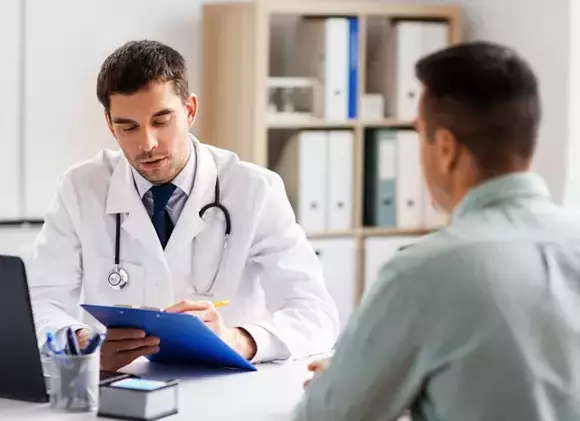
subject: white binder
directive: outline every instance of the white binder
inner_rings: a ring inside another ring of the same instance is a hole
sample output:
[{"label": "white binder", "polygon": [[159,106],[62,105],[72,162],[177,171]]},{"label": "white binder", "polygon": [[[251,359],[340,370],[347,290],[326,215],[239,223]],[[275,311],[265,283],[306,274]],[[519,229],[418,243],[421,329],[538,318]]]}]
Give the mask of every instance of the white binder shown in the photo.
[{"label": "white binder", "polygon": [[327,230],[327,174],[328,170],[327,135],[326,131],[302,131],[288,140],[282,152],[282,156],[275,170],[282,178],[285,184],[288,197],[297,215],[298,222],[307,234],[323,232]]},{"label": "white binder", "polygon": [[423,22],[422,25],[423,30],[422,49],[422,54],[427,55],[442,49],[448,45],[448,24],[441,22]]},{"label": "white binder", "polygon": [[390,68],[389,85],[389,103],[387,106],[389,114],[401,120],[412,120],[416,118],[421,89],[421,85],[415,76],[415,64],[423,54],[423,27],[421,22],[407,21],[402,21],[395,24],[392,33],[391,39],[389,43],[391,62],[394,65]]},{"label": "white binder", "polygon": [[349,64],[349,21],[345,18],[328,18],[326,21],[326,27],[325,48],[326,52],[325,69],[325,111],[324,116],[326,120],[346,120],[348,117],[348,90],[349,82],[348,78]]},{"label": "white binder", "polygon": [[421,91],[421,84],[415,76],[415,65],[422,57],[441,49],[448,45],[448,24],[440,22],[399,21],[394,25],[389,47],[389,56],[393,65],[391,69],[389,96],[390,104],[387,104],[390,114],[401,120],[412,120],[416,118]]},{"label": "white binder", "polygon": [[353,212],[354,148],[354,141],[353,132],[349,130],[337,130],[328,132],[328,188],[328,229],[331,231],[342,231],[351,229],[353,220]]},{"label": "white binder", "polygon": [[305,18],[299,21],[297,28],[297,37],[295,58],[295,73],[303,77],[314,77],[319,83],[322,89],[315,91],[314,104],[314,114],[318,117],[328,120],[340,121],[348,119],[348,86],[349,62],[348,58],[349,52],[349,19],[338,18]]},{"label": "white binder", "polygon": [[364,266],[364,282],[363,295],[367,293],[379,279],[379,275],[381,270],[393,257],[397,253],[401,247],[409,246],[420,241],[422,237],[412,236],[399,236],[397,237],[389,237],[383,238],[379,237],[367,238],[364,245],[365,249]]},{"label": "white binder", "polygon": [[396,181],[396,202],[397,228],[404,229],[412,229],[421,228],[423,224],[423,175],[420,160],[420,141],[416,132],[408,130],[402,130],[397,132],[397,167],[398,169]]},{"label": "white binder", "polygon": [[355,307],[356,299],[356,244],[354,239],[350,238],[335,238],[337,239],[314,240],[310,241],[321,262],[326,286],[330,295],[337,306],[341,327],[344,328]]}]

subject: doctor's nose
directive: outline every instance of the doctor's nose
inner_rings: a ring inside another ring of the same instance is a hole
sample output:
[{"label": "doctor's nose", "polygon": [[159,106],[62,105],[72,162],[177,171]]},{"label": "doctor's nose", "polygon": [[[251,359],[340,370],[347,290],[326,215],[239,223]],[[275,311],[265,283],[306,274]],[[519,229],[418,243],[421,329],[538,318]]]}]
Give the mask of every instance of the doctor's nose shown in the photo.
[{"label": "doctor's nose", "polygon": [[140,150],[143,152],[149,152],[158,146],[159,142],[157,140],[152,134],[152,133],[145,132],[143,139],[141,139],[140,146]]}]

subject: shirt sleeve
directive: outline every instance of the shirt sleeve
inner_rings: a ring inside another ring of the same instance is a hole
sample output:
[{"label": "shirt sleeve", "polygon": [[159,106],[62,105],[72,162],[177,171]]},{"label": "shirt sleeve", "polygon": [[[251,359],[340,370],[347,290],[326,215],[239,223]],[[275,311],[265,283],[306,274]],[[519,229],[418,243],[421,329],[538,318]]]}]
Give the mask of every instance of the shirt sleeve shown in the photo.
[{"label": "shirt sleeve", "polygon": [[278,175],[272,174],[265,198],[257,212],[258,216],[257,226],[250,252],[251,266],[254,275],[260,280],[264,293],[268,316],[262,320],[255,320],[247,329],[257,342],[258,351],[255,361],[265,361],[298,358],[329,351],[335,343],[339,330],[338,310],[326,288],[321,264],[301,227],[297,224],[282,181]]},{"label": "shirt sleeve", "polygon": [[247,331],[256,343],[256,353],[250,362],[255,363],[266,362],[275,359],[279,359],[284,360],[290,357],[288,350],[284,343],[260,325],[246,325],[241,328]]},{"label": "shirt sleeve", "polygon": [[395,420],[405,412],[421,388],[426,367],[423,363],[420,342],[425,329],[422,319],[422,301],[414,291],[413,279],[404,279],[388,265],[381,273],[381,279],[367,294],[354,314],[347,327],[328,368],[322,375],[316,377],[307,389],[303,399],[295,409],[294,420],[299,421],[311,420],[322,421],[370,420],[374,419]]}]

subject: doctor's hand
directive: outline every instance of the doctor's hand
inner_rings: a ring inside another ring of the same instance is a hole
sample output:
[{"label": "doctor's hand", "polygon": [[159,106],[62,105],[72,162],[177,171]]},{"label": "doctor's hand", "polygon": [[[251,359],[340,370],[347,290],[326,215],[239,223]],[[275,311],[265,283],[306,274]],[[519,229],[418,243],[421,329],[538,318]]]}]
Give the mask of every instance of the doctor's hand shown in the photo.
[{"label": "doctor's hand", "polygon": [[241,355],[248,360],[251,360],[257,352],[257,346],[253,338],[245,329],[239,328],[227,328],[224,324],[223,319],[219,311],[214,307],[213,303],[205,301],[196,301],[182,300],[165,309],[166,312],[181,313],[187,313],[199,318],[214,332]]},{"label": "doctor's hand", "polygon": [[119,328],[117,329],[108,329],[106,335],[106,339],[101,348],[101,370],[108,371],[116,371],[140,357],[157,353],[159,350],[159,338],[150,336],[147,337],[144,331],[136,329],[125,329]]},{"label": "doctor's hand", "polygon": [[314,361],[308,365],[308,370],[313,373],[313,374],[312,378],[304,382],[304,388],[307,388],[315,377],[319,375],[325,371],[328,367],[330,363],[330,359],[320,359],[322,360],[318,360]]}]

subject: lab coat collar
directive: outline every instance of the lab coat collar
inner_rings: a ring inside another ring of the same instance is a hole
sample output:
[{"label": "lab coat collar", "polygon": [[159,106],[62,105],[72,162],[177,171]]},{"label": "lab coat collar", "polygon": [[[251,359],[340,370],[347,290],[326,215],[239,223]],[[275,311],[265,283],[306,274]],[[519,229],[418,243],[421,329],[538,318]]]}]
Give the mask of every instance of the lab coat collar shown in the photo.
[{"label": "lab coat collar", "polygon": [[551,197],[546,184],[542,178],[538,175],[530,172],[518,172],[496,177],[489,180],[475,187],[466,194],[454,211],[453,218],[458,219],[472,212],[504,202],[525,199],[542,199],[547,200]]}]

